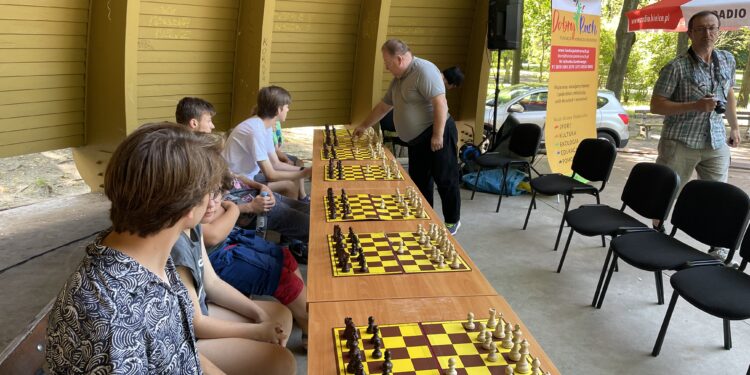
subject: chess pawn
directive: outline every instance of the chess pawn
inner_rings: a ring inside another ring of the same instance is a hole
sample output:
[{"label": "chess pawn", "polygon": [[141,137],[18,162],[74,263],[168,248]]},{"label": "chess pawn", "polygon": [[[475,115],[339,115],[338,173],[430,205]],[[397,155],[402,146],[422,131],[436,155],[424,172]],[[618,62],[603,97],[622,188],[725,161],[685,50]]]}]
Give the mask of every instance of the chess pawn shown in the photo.
[{"label": "chess pawn", "polygon": [[423,233],[424,229],[422,225],[423,224],[418,224],[417,231],[417,235],[421,236]]},{"label": "chess pawn", "polygon": [[528,341],[524,339],[520,344],[520,358],[515,368],[516,372],[523,374],[529,373],[531,369],[530,365],[527,359],[529,352],[529,346]]},{"label": "chess pawn", "polygon": [[498,360],[498,350],[495,342],[490,342],[489,353],[487,357],[487,361],[492,362],[497,362]]},{"label": "chess pawn", "polygon": [[403,240],[400,240],[399,245],[397,249],[397,253],[400,254],[404,254],[404,244]]},{"label": "chess pawn", "polygon": [[420,208],[418,211],[417,217],[420,218],[425,218],[425,212],[424,208]]},{"label": "chess pawn", "polygon": [[374,320],[373,316],[369,316],[368,319],[368,326],[366,330],[366,333],[371,334],[373,333]]},{"label": "chess pawn", "polygon": [[490,308],[489,311],[489,319],[487,323],[487,328],[490,329],[495,329],[497,322],[495,315],[496,311],[494,308]]},{"label": "chess pawn", "polygon": [[459,269],[461,268],[461,264],[458,255],[457,255],[454,250],[453,252],[451,252],[453,259],[453,260],[450,266],[453,269]]},{"label": "chess pawn", "polygon": [[487,350],[490,350],[492,346],[493,343],[492,336],[488,331],[485,335],[484,340],[483,344],[482,342],[482,347]]},{"label": "chess pawn", "polygon": [[477,341],[481,343],[483,343],[485,339],[486,333],[486,324],[483,322],[479,322],[479,327],[480,327],[478,336],[477,337]]},{"label": "chess pawn", "polygon": [[438,255],[438,263],[437,268],[441,269],[445,268],[445,261],[443,255]]},{"label": "chess pawn", "polygon": [[505,327],[505,338],[502,340],[501,347],[505,349],[511,349],[513,346],[513,338],[512,327],[510,324],[506,324]]},{"label": "chess pawn", "polygon": [[505,369],[505,375],[513,375],[515,374],[514,370],[511,366],[507,366]]},{"label": "chess pawn", "polygon": [[450,357],[448,360],[448,368],[445,372],[445,375],[457,375],[456,366],[456,361],[455,357]]},{"label": "chess pawn", "polygon": [[436,246],[433,245],[432,248],[432,256],[433,260],[437,262],[439,261],[438,256],[439,258],[440,254]]},{"label": "chess pawn", "polygon": [[384,199],[383,198],[380,202],[380,209],[382,209],[382,210],[386,209],[386,203]]},{"label": "chess pawn", "polygon": [[463,323],[463,327],[467,330],[469,330],[471,331],[475,329],[474,316],[475,315],[471,312],[470,311],[467,315],[467,321]]},{"label": "chess pawn", "polygon": [[505,325],[501,318],[499,319],[495,328],[495,330],[493,333],[494,338],[498,339],[502,339],[501,340],[505,338],[504,328]]},{"label": "chess pawn", "polygon": [[377,342],[380,342],[382,345],[382,341],[379,335],[379,328],[377,324],[375,326],[374,324],[372,331],[373,331],[373,335],[371,339],[370,338],[370,343],[374,345],[376,341]]},{"label": "chess pawn", "polygon": [[515,343],[512,348],[508,356],[511,361],[518,362],[521,358],[520,350],[521,348],[521,344],[519,343]]},{"label": "chess pawn", "polygon": [[379,341],[378,341],[373,344],[372,358],[379,359],[382,357],[382,352],[380,349],[381,346]]},{"label": "chess pawn", "polygon": [[531,364],[531,369],[532,375],[541,375],[541,363],[538,357],[535,357]]},{"label": "chess pawn", "polygon": [[382,365],[383,374],[392,374],[393,364],[391,360],[391,356],[390,352],[387,348],[384,352],[384,361]]},{"label": "chess pawn", "polygon": [[358,346],[357,344],[350,349],[349,354],[350,362],[352,358],[357,357],[361,359],[361,351]]},{"label": "chess pawn", "polygon": [[406,217],[411,216],[411,213],[408,205],[404,205],[404,216]]}]

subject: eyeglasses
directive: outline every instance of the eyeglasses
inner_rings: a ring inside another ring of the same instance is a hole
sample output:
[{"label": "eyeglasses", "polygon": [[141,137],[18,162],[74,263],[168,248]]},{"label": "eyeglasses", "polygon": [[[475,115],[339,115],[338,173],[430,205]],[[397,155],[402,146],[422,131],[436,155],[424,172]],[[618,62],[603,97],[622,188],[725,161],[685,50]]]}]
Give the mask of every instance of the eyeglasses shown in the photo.
[{"label": "eyeglasses", "polygon": [[719,28],[715,26],[712,26],[708,27],[696,27],[691,30],[694,32],[699,33],[703,33],[707,31],[712,34],[718,32],[719,30]]}]

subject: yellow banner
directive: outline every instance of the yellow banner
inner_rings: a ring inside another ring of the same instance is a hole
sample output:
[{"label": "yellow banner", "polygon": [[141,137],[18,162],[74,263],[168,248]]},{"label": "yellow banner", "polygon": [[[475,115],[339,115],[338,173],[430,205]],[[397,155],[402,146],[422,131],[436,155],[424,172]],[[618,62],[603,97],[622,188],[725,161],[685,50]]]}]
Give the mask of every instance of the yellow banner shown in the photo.
[{"label": "yellow banner", "polygon": [[551,171],[570,175],[572,160],[578,145],[583,139],[596,137],[596,121],[598,78],[598,59],[601,5],[600,0],[552,0],[552,25],[549,90],[546,122],[545,127],[545,142]]}]

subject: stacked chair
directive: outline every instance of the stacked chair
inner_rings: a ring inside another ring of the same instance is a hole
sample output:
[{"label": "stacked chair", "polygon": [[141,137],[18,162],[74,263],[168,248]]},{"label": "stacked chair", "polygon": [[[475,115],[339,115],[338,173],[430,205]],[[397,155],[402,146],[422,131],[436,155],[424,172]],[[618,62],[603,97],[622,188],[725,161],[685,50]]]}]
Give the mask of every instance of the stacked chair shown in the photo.
[{"label": "stacked chair", "polygon": [[[588,194],[596,196],[596,204],[600,203],[599,193],[604,189],[609,178],[616,156],[616,148],[609,142],[602,139],[585,139],[579,144],[572,161],[573,177],[557,174],[542,175],[531,180],[532,196],[524,224],[523,229],[527,227],[532,208],[535,204],[537,194],[548,195],[546,196],[563,195],[565,206],[554,248],[557,249],[571,200],[577,194]],[[577,175],[591,182],[601,182],[601,187],[597,188],[590,184],[581,182],[575,178]]]}]

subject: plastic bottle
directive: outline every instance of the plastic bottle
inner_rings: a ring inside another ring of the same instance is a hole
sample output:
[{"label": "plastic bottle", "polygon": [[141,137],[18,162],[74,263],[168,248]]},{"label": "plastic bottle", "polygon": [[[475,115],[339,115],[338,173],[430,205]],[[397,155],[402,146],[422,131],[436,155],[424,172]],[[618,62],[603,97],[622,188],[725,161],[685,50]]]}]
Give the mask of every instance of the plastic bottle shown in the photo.
[{"label": "plastic bottle", "polygon": [[[267,217],[265,211],[264,211],[256,216],[256,227],[255,231],[256,235],[264,239],[265,239],[266,235],[267,227]],[[262,191],[259,199],[263,199],[267,200],[269,195],[267,191]]]}]

